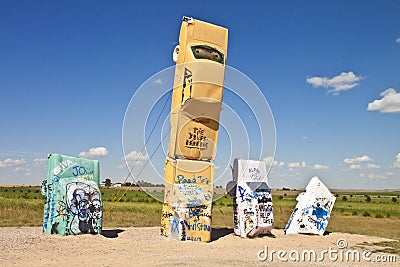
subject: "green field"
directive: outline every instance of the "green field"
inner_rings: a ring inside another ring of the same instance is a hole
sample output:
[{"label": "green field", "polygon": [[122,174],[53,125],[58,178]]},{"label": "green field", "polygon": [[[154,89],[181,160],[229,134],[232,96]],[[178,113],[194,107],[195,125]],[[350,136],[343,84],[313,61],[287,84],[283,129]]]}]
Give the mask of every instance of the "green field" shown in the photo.
[{"label": "green field", "polygon": [[[400,240],[400,191],[352,192],[344,192],[334,192],[337,198],[327,230],[329,232],[344,232],[385,237]],[[132,227],[159,226],[162,204],[142,191],[134,190],[128,190],[123,196],[124,189],[120,190],[113,188],[101,188],[104,206],[103,221],[103,227],[107,228],[120,227]],[[42,226],[44,199],[40,192],[40,188],[26,186],[0,187],[0,226]],[[274,219],[274,229],[280,229],[284,228],[296,203],[295,199],[298,192],[273,191]],[[233,228],[233,215],[232,198],[226,194],[222,196],[214,196],[218,199],[213,203],[213,228]],[[119,202],[114,201],[117,192],[121,197]]]}]

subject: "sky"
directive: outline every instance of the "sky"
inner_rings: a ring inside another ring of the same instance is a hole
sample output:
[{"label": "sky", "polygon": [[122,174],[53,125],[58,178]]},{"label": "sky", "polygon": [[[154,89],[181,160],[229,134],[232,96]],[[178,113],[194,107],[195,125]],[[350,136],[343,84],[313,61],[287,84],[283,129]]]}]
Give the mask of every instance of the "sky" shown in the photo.
[{"label": "sky", "polygon": [[[187,16],[229,28],[227,64],[230,68],[226,76],[247,78],[252,81],[255,88],[247,90],[231,81],[224,82],[238,88],[226,88],[215,165],[215,184],[224,186],[231,177],[229,167],[235,158],[247,157],[262,160],[270,167],[269,182],[272,187],[304,188],[311,177],[316,175],[331,189],[400,189],[400,12],[400,1],[255,1],[251,3],[244,1],[206,1],[200,4],[194,1],[83,1],[0,1],[0,184],[40,184],[46,175],[47,154],[54,153],[100,160],[101,180],[109,178],[114,182],[123,182],[129,171],[124,159],[134,165],[135,177],[155,183],[162,183],[163,166],[168,142],[168,111],[171,102],[166,91],[173,78],[172,50],[177,46],[182,16]],[[154,97],[154,102],[141,102],[141,94]],[[242,142],[238,132],[246,134],[248,142]],[[263,140],[266,148],[257,149]],[[254,122],[260,126],[257,132]],[[150,108],[142,113],[144,107]]]}]

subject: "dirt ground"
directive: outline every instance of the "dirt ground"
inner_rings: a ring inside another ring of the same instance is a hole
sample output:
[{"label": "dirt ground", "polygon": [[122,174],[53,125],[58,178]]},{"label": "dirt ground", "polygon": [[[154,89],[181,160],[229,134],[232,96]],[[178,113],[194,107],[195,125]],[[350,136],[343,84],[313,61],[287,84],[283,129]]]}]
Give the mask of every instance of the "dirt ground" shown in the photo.
[{"label": "dirt ground", "polygon": [[[376,253],[368,254],[367,248],[356,245],[366,242],[370,243],[389,240],[382,238],[342,233],[330,233],[324,236],[296,235],[285,235],[283,230],[273,230],[272,235],[253,239],[244,239],[234,235],[231,229],[212,229],[212,242],[206,243],[188,241],[184,242],[171,239],[161,236],[159,227],[137,228],[103,229],[103,235],[86,235],[70,236],[48,235],[42,234],[40,227],[2,227],[0,231],[0,266],[190,266],[251,266],[255,265],[268,266],[308,266],[312,265],[325,266],[398,266],[400,259],[399,255],[388,259],[388,254]],[[308,258],[309,250],[316,251],[316,261],[312,256],[310,262]],[[379,261],[397,260],[396,263],[378,262]],[[358,251],[361,259],[357,260]]]}]

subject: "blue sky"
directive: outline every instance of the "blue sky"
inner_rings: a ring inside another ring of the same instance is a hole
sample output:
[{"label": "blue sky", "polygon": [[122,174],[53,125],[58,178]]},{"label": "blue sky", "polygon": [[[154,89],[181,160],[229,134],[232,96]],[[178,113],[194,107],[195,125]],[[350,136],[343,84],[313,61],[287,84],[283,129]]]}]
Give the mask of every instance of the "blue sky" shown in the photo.
[{"label": "blue sky", "polygon": [[[177,44],[182,15],[189,16],[229,28],[227,64],[248,76],[263,93],[272,111],[276,126],[276,151],[274,161],[266,154],[261,155],[261,159],[274,165],[268,179],[273,187],[304,187],[312,175],[318,175],[330,188],[362,188],[369,189],[400,188],[400,16],[400,3],[396,1],[265,1],[252,3],[241,1],[212,1],[200,4],[196,2],[168,1],[137,3],[130,1],[0,1],[0,121],[2,126],[0,134],[0,184],[39,184],[46,174],[46,157],[49,152],[100,159],[102,181],[108,176],[114,181],[123,181],[128,171],[125,165],[122,138],[124,116],[133,95],[144,82],[155,74],[173,65],[171,57],[173,48]],[[221,131],[215,170],[223,177],[215,183],[224,185],[229,178],[229,172],[223,173],[224,166],[230,159],[217,162],[219,155],[230,155],[229,134]],[[162,166],[164,160],[161,154],[152,160],[157,171],[163,173]],[[135,159],[143,147],[139,146],[125,153]],[[150,153],[142,152],[138,166],[143,166]],[[143,179],[158,182],[144,168]],[[155,147],[161,138],[159,133],[151,141],[150,147]],[[224,102],[234,101],[228,95]],[[143,136],[144,128],[137,129]],[[241,113],[240,105],[235,112]]]}]

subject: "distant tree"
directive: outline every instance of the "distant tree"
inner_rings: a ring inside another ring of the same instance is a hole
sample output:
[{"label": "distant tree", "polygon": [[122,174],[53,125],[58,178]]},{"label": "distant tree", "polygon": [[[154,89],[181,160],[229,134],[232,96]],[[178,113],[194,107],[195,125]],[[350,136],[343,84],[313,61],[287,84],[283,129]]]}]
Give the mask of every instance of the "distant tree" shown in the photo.
[{"label": "distant tree", "polygon": [[347,201],[347,197],[345,196],[343,196],[342,199],[342,201]]},{"label": "distant tree", "polygon": [[350,195],[351,199],[353,196],[351,193]]},{"label": "distant tree", "polygon": [[367,211],[366,210],[363,214],[364,217],[370,217],[371,216],[369,212]]},{"label": "distant tree", "polygon": [[392,202],[395,203],[397,202],[397,198],[396,197],[392,197]]},{"label": "distant tree", "polygon": [[106,180],[105,178],[104,184],[105,182],[105,186],[111,186],[111,179],[107,178]]},{"label": "distant tree", "polygon": [[369,195],[365,195],[366,199],[366,202],[370,203],[371,201],[371,197]]},{"label": "distant tree", "polygon": [[151,183],[144,180],[141,180],[136,183],[141,187],[154,187],[154,184]]}]

